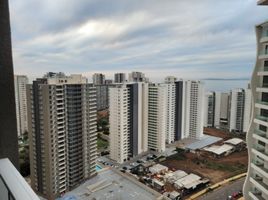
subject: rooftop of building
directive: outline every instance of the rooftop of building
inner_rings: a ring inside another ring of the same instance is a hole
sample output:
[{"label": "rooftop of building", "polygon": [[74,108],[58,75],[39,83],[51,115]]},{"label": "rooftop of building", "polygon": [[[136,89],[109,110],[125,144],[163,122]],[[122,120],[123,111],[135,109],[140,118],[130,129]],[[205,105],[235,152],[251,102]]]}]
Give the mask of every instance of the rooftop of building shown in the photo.
[{"label": "rooftop of building", "polygon": [[156,192],[139,182],[131,178],[126,175],[116,171],[117,170],[109,169],[108,170],[100,171],[97,176],[94,177],[82,184],[74,190],[67,193],[61,198],[57,200],[84,200],[93,199],[100,200],[104,199],[115,200],[120,199],[135,200],[139,199],[148,200],[156,199],[162,195]]},{"label": "rooftop of building", "polygon": [[242,143],[244,143],[244,141],[242,139],[238,138],[233,138],[228,140],[227,140],[223,143],[234,145],[234,146],[238,145]]},{"label": "rooftop of building", "polygon": [[201,149],[205,147],[215,143],[222,140],[222,138],[213,136],[207,135],[204,134],[204,136],[198,140],[196,139],[192,139],[192,142],[188,145],[186,147],[187,149],[194,150]]},{"label": "rooftop of building", "polygon": [[232,150],[234,147],[230,145],[226,144],[220,146],[214,145],[213,146],[204,148],[204,150],[214,153],[218,155],[221,155]]}]

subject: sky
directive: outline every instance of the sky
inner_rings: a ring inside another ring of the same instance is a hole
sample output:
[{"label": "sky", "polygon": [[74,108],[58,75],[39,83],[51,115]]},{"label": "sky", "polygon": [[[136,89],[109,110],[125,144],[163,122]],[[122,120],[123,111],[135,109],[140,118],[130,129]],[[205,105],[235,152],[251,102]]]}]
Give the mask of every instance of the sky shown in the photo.
[{"label": "sky", "polygon": [[31,0],[10,0],[10,8],[12,35],[14,68],[15,74],[26,74],[31,78],[40,76],[49,71],[61,71],[67,74],[82,74],[89,78],[95,73],[104,73],[107,78],[113,78],[113,74],[117,72],[128,73],[132,71],[142,71],[153,81],[163,81],[164,77],[170,75],[186,79],[225,79],[249,81],[255,63],[256,51],[255,26],[268,19],[268,8],[255,5],[257,0],[226,0],[222,1],[208,0],[139,0],[50,0],[41,1]]}]

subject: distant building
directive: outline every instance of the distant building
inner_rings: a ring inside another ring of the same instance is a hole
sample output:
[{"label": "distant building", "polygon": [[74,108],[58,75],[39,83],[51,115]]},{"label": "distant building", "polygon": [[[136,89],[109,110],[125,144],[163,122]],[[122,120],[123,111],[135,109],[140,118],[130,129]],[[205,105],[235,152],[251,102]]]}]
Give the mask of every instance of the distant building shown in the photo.
[{"label": "distant building", "polygon": [[17,127],[18,135],[20,135],[28,131],[27,111],[27,107],[26,90],[26,84],[28,84],[28,80],[27,76],[21,75],[16,75],[14,76],[15,94],[16,109],[17,123]]},{"label": "distant building", "polygon": [[129,81],[127,82],[148,82],[149,80],[150,79],[146,78],[144,73],[140,72],[133,72],[129,73]]},{"label": "distant building", "polygon": [[96,174],[97,140],[97,118],[96,113],[97,109],[96,104],[96,89],[92,84],[88,84],[86,79],[79,75],[64,76],[62,73],[35,80],[32,84],[27,85],[28,113],[29,120],[28,120],[30,151],[31,181],[32,188],[46,198],[53,199],[75,187],[87,179]]},{"label": "distant building", "polygon": [[110,136],[110,158],[118,162],[118,163],[122,163],[128,160],[129,156],[129,125],[130,127],[129,120],[129,93],[128,89],[126,85],[118,85],[113,88],[109,88],[109,100],[110,104],[109,111],[110,133],[109,138]]},{"label": "distant building", "polygon": [[101,85],[105,84],[105,75],[100,73],[95,73],[94,75],[93,73],[92,81],[93,79],[93,84],[96,85]]},{"label": "distant building", "polygon": [[214,127],[216,128],[220,128],[220,124],[221,112],[221,97],[222,95],[220,94],[223,94],[219,92],[215,92],[215,102],[214,117]]},{"label": "distant building", "polygon": [[240,132],[238,133],[246,132],[248,128],[248,125],[250,121],[251,111],[251,90],[249,89],[233,89],[231,92],[230,99],[230,103],[229,109],[230,107],[229,116],[229,131],[232,132]]},{"label": "distant building", "polygon": [[107,85],[95,85],[96,89],[97,108],[98,111],[104,110],[109,108],[109,88],[113,87],[113,86],[111,83],[110,85],[106,84]]},{"label": "distant building", "polygon": [[220,108],[220,128],[223,129],[228,129],[229,117],[229,104],[230,94],[228,93],[221,93]]},{"label": "distant building", "polygon": [[132,83],[130,84],[119,84],[114,87],[109,89],[109,99],[110,105],[109,109],[110,115],[110,158],[120,163],[125,162],[128,158],[137,156],[137,155],[148,150],[148,83]]},{"label": "distant building", "polygon": [[124,73],[118,73],[114,74],[114,82],[117,83],[122,83],[126,82],[126,74]]},{"label": "distant building", "polygon": [[243,132],[243,122],[244,108],[244,104],[245,94],[243,89],[233,89],[231,92],[230,99],[230,103],[229,120],[229,131],[232,132]]},{"label": "distant building", "polygon": [[209,92],[205,94],[204,107],[204,126],[207,127],[214,127],[215,125],[214,121],[215,119],[215,102],[216,98],[215,96],[215,92]]},{"label": "distant building", "polygon": [[105,81],[105,85],[108,85],[113,84],[113,80],[107,79]]},{"label": "distant building", "polygon": [[252,94],[251,89],[247,88],[249,89],[245,89],[245,100],[244,100],[245,102],[244,107],[243,126],[243,132],[247,132],[249,128],[251,116],[252,114]]},{"label": "distant building", "polygon": [[175,84],[176,78],[171,76],[165,78],[165,84],[167,92],[167,107],[166,112],[167,112],[166,116],[167,118],[166,127],[167,125],[166,132],[166,143],[170,144],[171,143],[175,141],[175,113],[176,95],[176,88]]},{"label": "distant building", "polygon": [[162,84],[151,84],[149,85],[148,96],[148,149],[153,150],[158,152],[162,152],[165,151],[165,144],[167,129],[167,124],[166,126],[167,120],[167,90],[166,85]]},{"label": "distant building", "polygon": [[175,120],[175,140],[179,140],[185,138],[191,138],[200,139],[203,135],[204,113],[204,87],[202,82],[198,81],[190,81],[192,80],[186,81],[181,80],[175,82],[176,86],[176,97]]}]

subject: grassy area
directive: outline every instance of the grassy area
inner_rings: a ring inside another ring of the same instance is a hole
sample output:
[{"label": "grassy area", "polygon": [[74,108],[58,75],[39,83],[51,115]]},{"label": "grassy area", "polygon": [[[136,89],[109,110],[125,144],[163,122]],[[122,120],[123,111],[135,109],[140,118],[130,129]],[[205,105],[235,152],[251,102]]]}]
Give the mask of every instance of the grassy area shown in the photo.
[{"label": "grassy area", "polygon": [[97,141],[97,145],[98,149],[106,149],[108,146],[108,142],[107,141],[102,139],[103,138],[98,138]]},{"label": "grassy area", "polygon": [[185,160],[186,158],[185,153],[187,152],[185,150],[177,147],[176,150],[177,153],[172,155],[167,158],[168,159],[181,161],[179,160]]}]

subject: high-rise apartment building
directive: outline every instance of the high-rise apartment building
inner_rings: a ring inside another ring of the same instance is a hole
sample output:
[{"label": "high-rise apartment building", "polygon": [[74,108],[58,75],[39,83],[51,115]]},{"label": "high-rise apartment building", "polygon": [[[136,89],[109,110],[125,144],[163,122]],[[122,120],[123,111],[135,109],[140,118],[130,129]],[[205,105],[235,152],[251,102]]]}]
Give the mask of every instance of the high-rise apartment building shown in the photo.
[{"label": "high-rise apartment building", "polygon": [[166,94],[167,100],[167,106],[166,113],[167,111],[166,118],[167,116],[166,129],[166,143],[170,144],[171,143],[175,141],[175,113],[176,93],[176,89],[175,85],[176,77],[170,76],[165,78],[165,84],[167,92],[167,96]]},{"label": "high-rise apartment building", "polygon": [[54,199],[59,195],[73,188],[83,181],[96,174],[95,165],[97,153],[97,132],[96,122],[97,118],[96,113],[96,89],[92,84],[88,84],[86,79],[79,75],[65,76],[63,73],[55,74],[50,73],[44,78],[33,81],[33,84],[27,85],[28,112],[29,124],[28,122],[30,146],[31,185],[33,189],[48,199]]},{"label": "high-rise apartment building", "polygon": [[100,73],[95,73],[96,74],[93,74],[92,78],[94,86],[95,85],[101,85],[105,84],[105,75]]},{"label": "high-rise apartment building", "polygon": [[111,159],[115,160],[119,163],[126,161],[130,157],[134,157],[143,152],[148,150],[148,83],[131,83],[129,84],[119,84],[109,90],[110,114],[110,155]]},{"label": "high-rise apartment building", "polygon": [[3,0],[0,4],[0,48],[0,90],[3,95],[0,99],[0,146],[0,158],[8,158],[12,162],[14,166],[18,168],[18,139],[17,132],[15,100],[14,89],[14,84],[13,63],[12,56],[11,35],[10,26],[9,7],[8,0]]},{"label": "high-rise apartment building", "polygon": [[109,88],[113,87],[115,85],[111,84],[107,84],[103,85],[95,85],[96,89],[97,101],[97,110],[99,111],[104,110],[109,108]]},{"label": "high-rise apartment building", "polygon": [[28,131],[27,111],[27,107],[26,90],[26,85],[28,84],[28,80],[27,76],[21,75],[15,75],[14,77],[15,95],[16,109],[17,125],[17,129],[18,135],[20,135]]},{"label": "high-rise apartment building", "polygon": [[129,81],[127,82],[147,82],[149,81],[148,78],[146,78],[144,73],[140,72],[133,72],[129,73]]},{"label": "high-rise apartment building", "polygon": [[245,101],[244,105],[244,109],[243,124],[243,131],[245,134],[248,130],[250,122],[252,111],[252,93],[250,88],[248,88],[244,90],[245,94],[244,97],[245,95],[244,103]]},{"label": "high-rise apartment building", "polygon": [[113,88],[109,88],[109,100],[110,104],[109,111],[110,133],[109,138],[110,136],[110,158],[118,162],[118,163],[122,163],[126,161],[129,157],[130,142],[129,125],[130,127],[129,120],[129,91],[128,87],[124,84],[125,85],[117,85]]},{"label": "high-rise apartment building", "polygon": [[[247,135],[247,141],[249,157],[249,161],[248,172],[245,184],[244,185],[244,196],[246,200],[263,200],[268,199],[268,131],[268,88],[267,90],[268,84],[268,34],[268,21],[256,26],[257,46],[257,52],[256,65],[254,69],[251,81],[252,95],[252,116],[250,126]],[[268,0],[261,0],[257,3],[263,5],[268,5]]]},{"label": "high-rise apartment building", "polygon": [[246,132],[248,128],[248,124],[250,123],[251,111],[251,104],[252,100],[251,91],[250,89],[233,89],[231,92],[229,102],[229,109],[230,107],[229,114],[229,120],[228,118],[229,124],[229,131],[232,132],[244,133]]},{"label": "high-rise apartment building", "polygon": [[117,83],[122,83],[126,82],[126,74],[124,73],[118,73],[114,74],[114,82]]},{"label": "high-rise apartment building", "polygon": [[106,85],[108,85],[113,84],[113,80],[109,79],[106,79],[104,83]]},{"label": "high-rise apartment building", "polygon": [[230,96],[230,100],[229,105],[230,103],[229,109],[230,107],[229,116],[229,131],[232,132],[236,132],[240,133],[243,132],[243,126],[244,118],[243,120],[244,113],[245,95],[245,94],[244,90],[239,88],[240,89],[235,89],[231,90]]},{"label": "high-rise apartment building", "polygon": [[185,138],[191,138],[200,139],[203,135],[204,113],[204,86],[202,82],[198,81],[191,81],[193,80],[185,81],[181,80],[175,82],[176,86],[176,95],[175,118],[175,140],[179,140]]},{"label": "high-rise apartment building", "polygon": [[230,94],[228,93],[221,93],[220,108],[220,128],[223,129],[228,129],[229,117],[229,104]]},{"label": "high-rise apartment building", "polygon": [[221,107],[221,94],[223,94],[219,92],[215,92],[215,102],[214,117],[214,127],[216,128],[220,128],[220,123]]},{"label": "high-rise apartment building", "polygon": [[215,96],[215,92],[209,92],[205,94],[204,105],[204,126],[207,127],[214,127],[215,125],[214,120],[215,122],[215,102],[216,98]]},{"label": "high-rise apartment building", "polygon": [[161,152],[165,151],[165,147],[167,128],[167,108],[168,110],[167,103],[167,88],[165,84],[151,84],[149,85],[148,96],[148,149],[159,152]]}]

